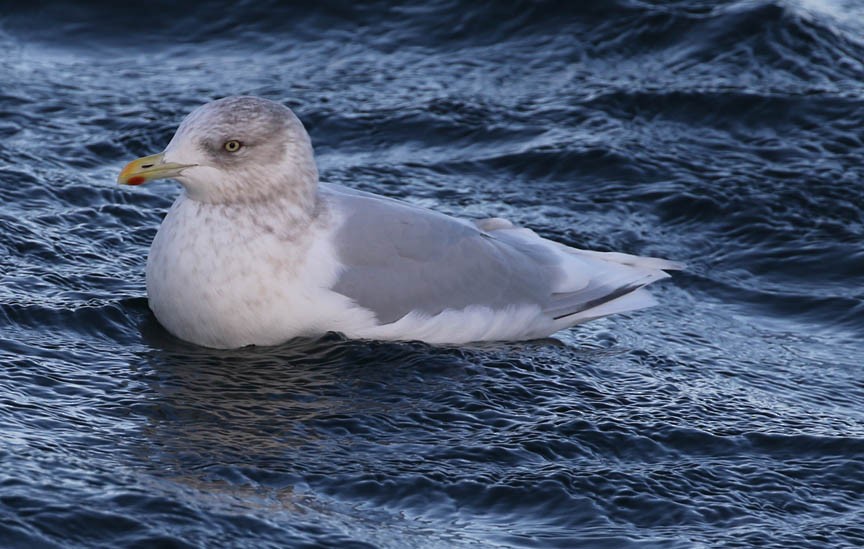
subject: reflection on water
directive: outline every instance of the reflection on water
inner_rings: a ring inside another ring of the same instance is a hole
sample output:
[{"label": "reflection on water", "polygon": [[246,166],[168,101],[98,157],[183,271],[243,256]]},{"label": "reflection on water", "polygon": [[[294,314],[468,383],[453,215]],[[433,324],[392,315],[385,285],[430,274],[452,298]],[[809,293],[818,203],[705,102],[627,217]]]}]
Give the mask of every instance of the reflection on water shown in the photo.
[{"label": "reflection on water", "polygon": [[145,331],[152,349],[132,367],[152,369],[146,380],[152,394],[142,411],[148,416],[147,437],[152,449],[151,460],[158,471],[170,464],[172,470],[182,469],[213,474],[212,468],[266,469],[270,473],[296,479],[310,455],[321,456],[351,454],[353,444],[362,444],[365,437],[374,436],[375,425],[423,408],[423,402],[443,390],[453,390],[467,376],[462,366],[468,352],[456,349],[436,349],[420,343],[388,343],[350,342],[335,333],[316,340],[297,340],[278,347],[216,351],[196,347],[170,337],[149,316]]}]

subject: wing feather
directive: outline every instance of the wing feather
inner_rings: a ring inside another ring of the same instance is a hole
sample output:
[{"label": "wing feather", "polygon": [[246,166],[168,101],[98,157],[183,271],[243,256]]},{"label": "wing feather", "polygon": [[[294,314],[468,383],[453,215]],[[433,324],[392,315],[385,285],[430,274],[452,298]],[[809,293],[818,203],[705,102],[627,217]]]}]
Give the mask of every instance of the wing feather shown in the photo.
[{"label": "wing feather", "polygon": [[505,220],[494,219],[469,222],[405,203],[335,185],[322,185],[323,196],[343,220],[336,233],[337,253],[343,269],[333,289],[373,312],[381,323],[394,322],[412,312],[433,316],[445,310],[479,306],[500,310],[526,305],[536,306],[552,320],[575,323],[606,310],[617,312],[629,306],[640,308],[654,303],[639,290],[652,282],[669,276],[662,270],[679,267],[672,262],[617,253],[606,253],[578,250],[542,238],[529,230],[515,227]]}]

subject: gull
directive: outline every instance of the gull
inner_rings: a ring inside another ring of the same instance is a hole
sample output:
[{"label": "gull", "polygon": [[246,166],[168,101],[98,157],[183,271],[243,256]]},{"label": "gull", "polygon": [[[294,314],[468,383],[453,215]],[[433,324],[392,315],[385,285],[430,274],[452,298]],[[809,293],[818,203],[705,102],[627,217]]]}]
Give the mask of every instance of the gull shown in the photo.
[{"label": "gull", "polygon": [[290,108],[264,98],[238,96],[216,100],[195,109],[184,119],[163,152],[129,162],[117,177],[120,184],[138,185],[154,179],[175,178],[183,188],[158,230],[147,257],[146,284],[150,307],[159,322],[176,337],[209,348],[277,345],[296,337],[340,332],[352,339],[419,340],[434,344],[537,339],[589,320],[657,304],[644,287],[682,266],[668,260],[617,253],[580,250],[549,240],[501,218],[466,220],[378,195],[320,182],[310,137]]}]

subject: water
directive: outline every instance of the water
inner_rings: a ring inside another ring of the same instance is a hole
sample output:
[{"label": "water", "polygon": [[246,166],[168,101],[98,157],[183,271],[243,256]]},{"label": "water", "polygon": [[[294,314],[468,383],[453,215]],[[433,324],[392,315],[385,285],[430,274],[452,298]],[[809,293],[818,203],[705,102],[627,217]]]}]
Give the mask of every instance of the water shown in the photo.
[{"label": "water", "polygon": [[[123,546],[342,547],[839,547],[864,545],[864,434],[862,193],[864,144],[864,8],[852,1],[617,2],[437,2],[421,6],[325,1],[290,7],[255,1],[182,8],[156,2],[78,7],[49,3],[5,4],[0,13],[0,421],[0,545],[11,547]],[[462,215],[507,217],[569,245],[652,255],[688,262],[689,269],[654,290],[662,305],[646,312],[601,320],[540,342],[441,348],[415,343],[350,342],[335,334],[273,348],[215,352],[175,341],[157,324],[147,309],[143,273],[147,247],[179,188],[169,181],[129,190],[113,183],[120,166],[134,157],[160,151],[185,113],[212,98],[248,92],[288,103],[308,126],[325,179]]]}]

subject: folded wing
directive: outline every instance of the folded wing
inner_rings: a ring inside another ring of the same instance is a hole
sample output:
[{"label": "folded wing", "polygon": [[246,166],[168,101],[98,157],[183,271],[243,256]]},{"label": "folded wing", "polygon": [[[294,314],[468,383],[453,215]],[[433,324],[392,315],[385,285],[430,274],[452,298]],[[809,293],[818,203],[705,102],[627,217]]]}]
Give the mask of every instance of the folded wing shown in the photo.
[{"label": "folded wing", "polygon": [[337,186],[322,186],[322,195],[343,219],[336,236],[337,251],[343,270],[333,289],[373,312],[381,324],[394,322],[412,312],[433,316],[446,310],[461,310],[473,305],[500,311],[532,304],[562,327],[615,312],[637,309],[654,304],[650,294],[638,291],[647,284],[668,276],[662,269],[678,268],[674,263],[622,254],[581,251],[541,238],[531,231],[515,227],[503,220],[466,221],[394,200]]}]

